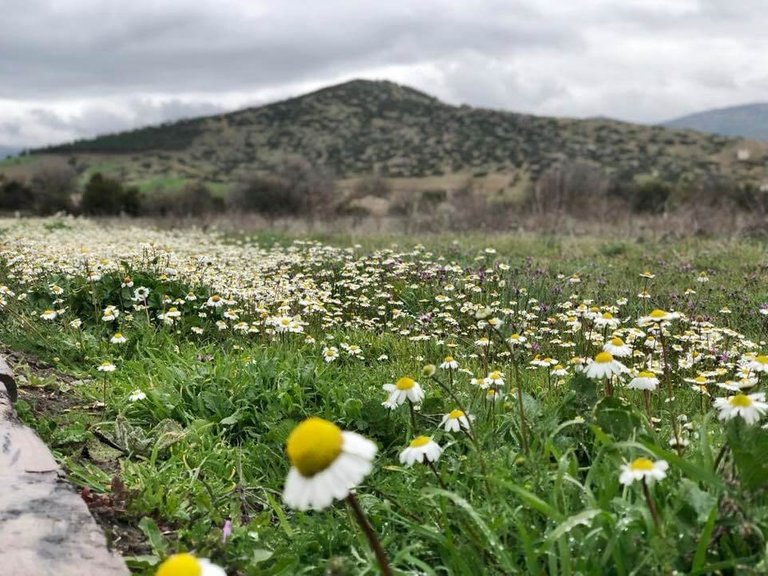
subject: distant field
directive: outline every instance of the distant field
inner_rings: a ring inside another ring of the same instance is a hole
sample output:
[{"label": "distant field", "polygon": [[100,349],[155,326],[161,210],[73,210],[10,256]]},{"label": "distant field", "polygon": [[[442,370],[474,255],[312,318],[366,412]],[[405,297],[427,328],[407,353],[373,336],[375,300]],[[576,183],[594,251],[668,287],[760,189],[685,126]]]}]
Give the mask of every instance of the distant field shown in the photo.
[{"label": "distant field", "polygon": [[[633,241],[625,237],[608,238],[529,235],[405,235],[296,237],[288,234],[206,234],[196,229],[167,230],[66,219],[0,221],[1,338],[5,346],[28,355],[29,366],[21,366],[19,413],[55,451],[136,574],[151,574],[157,562],[173,551],[191,550],[224,566],[230,574],[376,574],[374,556],[344,502],[304,513],[285,505],[282,494],[291,464],[284,447],[296,424],[314,415],[375,441],[378,451],[371,470],[355,492],[396,573],[431,574],[760,574],[766,571],[765,536],[768,532],[768,433],[762,396],[768,365],[768,260],[763,243],[731,240]],[[431,438],[443,451],[433,464],[405,465],[399,455],[408,447],[417,450]],[[398,382],[395,392],[415,389],[406,376],[419,383],[425,398],[398,404],[382,387]],[[641,374],[657,382],[649,393],[629,387]],[[600,378],[607,344],[615,376]],[[327,453],[310,458],[325,473]],[[445,431],[452,418],[460,431]],[[653,470],[657,481],[639,479]]]}]

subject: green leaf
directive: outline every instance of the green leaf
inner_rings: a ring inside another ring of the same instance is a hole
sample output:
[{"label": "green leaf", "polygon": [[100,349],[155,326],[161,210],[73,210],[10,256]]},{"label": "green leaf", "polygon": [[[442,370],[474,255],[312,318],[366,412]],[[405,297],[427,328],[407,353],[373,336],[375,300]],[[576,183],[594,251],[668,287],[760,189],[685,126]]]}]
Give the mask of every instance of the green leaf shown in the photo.
[{"label": "green leaf", "polygon": [[757,490],[768,486],[768,430],[764,430],[759,426],[750,426],[737,417],[727,425],[727,440],[732,452],[742,485],[751,490]]},{"label": "green leaf", "polygon": [[138,524],[139,528],[148,540],[154,554],[162,558],[167,556],[167,544],[160,530],[154,520],[148,517],[143,517]]},{"label": "green leaf", "polygon": [[516,493],[519,498],[528,506],[536,510],[548,518],[558,522],[562,521],[563,515],[545,501],[526,489],[512,482],[502,481],[501,484],[510,490]]},{"label": "green leaf", "polygon": [[561,523],[547,535],[547,539],[553,543],[579,525],[588,526],[590,525],[594,517],[604,512],[598,509],[588,509],[571,516]]},{"label": "green leaf", "polygon": [[485,544],[488,550],[497,560],[502,568],[509,573],[516,571],[516,567],[514,562],[505,551],[504,546],[500,543],[495,534],[482,519],[478,512],[474,509],[470,503],[460,496],[452,492],[446,490],[435,488],[426,488],[421,492],[429,498],[440,496],[444,497],[450,500],[462,510],[469,517],[485,538]]},{"label": "green leaf", "polygon": [[605,397],[598,402],[594,410],[594,414],[597,424],[606,432],[610,434],[619,440],[632,438],[635,430],[641,427],[641,418],[633,408],[618,397]]},{"label": "green leaf", "polygon": [[[717,516],[718,510],[717,506],[714,506],[711,510],[704,529],[701,534],[694,558],[691,573],[693,575],[704,573],[704,564],[706,560],[706,553],[709,547]],[[708,569],[706,572],[710,572]]]}]

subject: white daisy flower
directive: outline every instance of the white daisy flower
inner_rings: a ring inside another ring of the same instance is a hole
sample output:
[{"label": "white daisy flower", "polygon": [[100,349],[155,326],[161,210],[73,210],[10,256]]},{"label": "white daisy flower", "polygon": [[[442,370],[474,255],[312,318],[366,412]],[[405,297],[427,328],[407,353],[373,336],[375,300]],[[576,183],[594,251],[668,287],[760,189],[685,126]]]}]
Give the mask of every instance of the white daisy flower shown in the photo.
[{"label": "white daisy flower", "polygon": [[644,457],[640,457],[629,463],[621,466],[621,474],[619,480],[622,485],[629,485],[638,480],[646,481],[661,480],[665,478],[668,467],[668,463],[664,460],[653,461]]},{"label": "white daisy flower", "polygon": [[768,409],[768,403],[765,402],[765,394],[761,392],[747,395],[742,393],[726,398],[717,398],[714,402],[714,407],[719,411],[718,418],[725,421],[740,415],[748,424],[753,424],[759,421],[762,416]]},{"label": "white daisy flower", "polygon": [[470,429],[470,421],[474,421],[475,417],[465,413],[461,410],[455,409],[449,413],[444,415],[439,425],[441,427],[447,432],[459,432],[461,428],[468,430]]},{"label": "white daisy flower", "polygon": [[123,335],[122,333],[118,332],[117,332],[110,338],[110,342],[114,344],[121,344],[127,342],[127,340]]},{"label": "white daisy flower", "polygon": [[483,388],[487,388],[491,386],[504,386],[505,382],[503,373],[499,371],[491,371],[483,381]]},{"label": "white daisy flower", "polygon": [[674,320],[679,318],[681,314],[674,312],[669,312],[659,309],[654,309],[650,314],[639,318],[638,323],[641,326],[645,326],[651,324]]},{"label": "white daisy flower", "polygon": [[142,391],[140,389],[136,389],[129,395],[128,399],[130,402],[134,402],[146,399],[146,394]]},{"label": "white daisy flower", "polygon": [[181,553],[172,555],[159,565],[155,576],[226,576],[224,569],[204,558],[197,558],[191,554],[187,553]]},{"label": "white daisy flower", "polygon": [[116,370],[116,366],[112,363],[107,361],[105,361],[97,367],[97,370],[101,372],[107,372],[105,373],[113,372]]},{"label": "white daisy flower", "polygon": [[54,320],[58,315],[57,311],[52,309],[48,309],[44,311],[44,312],[40,314],[40,318],[46,320]]},{"label": "white daisy flower", "polygon": [[394,409],[398,406],[403,404],[407,399],[416,404],[420,403],[424,398],[425,394],[419,383],[409,377],[402,377],[394,384],[384,384],[383,389],[389,393],[389,398],[382,404],[387,408]]},{"label": "white daisy flower", "polygon": [[323,359],[326,363],[330,363],[339,357],[339,351],[337,347],[332,346],[330,347],[325,347],[322,352]]},{"label": "white daisy flower", "polygon": [[417,462],[424,462],[425,458],[429,462],[433,462],[437,461],[442,453],[442,449],[431,437],[425,436],[418,436],[410,443],[408,447],[401,452],[399,456],[399,461],[407,466],[411,466]]},{"label": "white daisy flower", "polygon": [[768,372],[768,355],[759,355],[750,360],[747,364],[747,368],[754,372],[761,372],[763,373]]},{"label": "white daisy flower", "polygon": [[208,298],[205,305],[212,308],[218,308],[226,304],[219,294],[214,294]]},{"label": "white daisy flower", "polygon": [[507,338],[507,342],[512,346],[516,346],[521,345],[525,343],[527,339],[523,336],[517,333],[514,333]]},{"label": "white daisy flower", "polygon": [[446,356],[442,362],[439,367],[444,370],[454,370],[458,369],[459,365],[457,361],[451,356]]},{"label": "white daisy flower", "polygon": [[651,391],[656,390],[659,384],[659,380],[653,372],[647,371],[640,371],[636,377],[631,380],[627,386],[629,389],[644,390],[649,390]]},{"label": "white daisy flower", "polygon": [[614,337],[603,345],[603,350],[610,353],[615,357],[626,357],[632,355],[632,350],[620,337]]},{"label": "white daisy flower", "polygon": [[318,510],[328,507],[334,500],[346,498],[352,488],[356,487],[371,472],[377,448],[373,442],[356,433],[342,430],[331,422],[317,417],[310,417],[298,425],[288,437],[286,448],[292,466],[287,477],[283,493],[283,499],[287,506],[301,510],[313,509]]},{"label": "white daisy flower", "polygon": [[611,353],[605,351],[598,354],[591,363],[587,365],[584,372],[587,377],[595,379],[608,378],[629,371],[624,365],[614,359]]}]

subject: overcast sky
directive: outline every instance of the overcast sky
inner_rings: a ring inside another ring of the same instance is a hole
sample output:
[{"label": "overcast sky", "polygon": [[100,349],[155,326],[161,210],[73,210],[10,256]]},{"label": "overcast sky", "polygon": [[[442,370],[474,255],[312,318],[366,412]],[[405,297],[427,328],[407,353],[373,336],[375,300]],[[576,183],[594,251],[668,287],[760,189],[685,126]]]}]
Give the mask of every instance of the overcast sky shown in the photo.
[{"label": "overcast sky", "polygon": [[179,118],[207,114],[275,100],[353,78],[387,79],[416,87],[449,102],[560,116],[608,116],[639,122],[655,122],[708,108],[768,100],[768,12],[765,0],[386,0],[0,0],[0,145],[33,146]]}]

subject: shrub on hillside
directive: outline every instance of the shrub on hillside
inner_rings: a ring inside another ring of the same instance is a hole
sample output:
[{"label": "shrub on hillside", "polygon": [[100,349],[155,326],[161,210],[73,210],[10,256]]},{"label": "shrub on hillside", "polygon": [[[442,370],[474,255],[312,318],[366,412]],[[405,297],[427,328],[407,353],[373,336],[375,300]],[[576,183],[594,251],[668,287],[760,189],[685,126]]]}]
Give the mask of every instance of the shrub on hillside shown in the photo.
[{"label": "shrub on hillside", "polygon": [[103,216],[125,214],[134,216],[139,214],[141,207],[141,201],[138,189],[131,187],[125,188],[116,180],[104,176],[100,173],[96,173],[91,177],[84,190],[80,204],[81,211],[86,214]]},{"label": "shrub on hillside", "polygon": [[224,200],[213,195],[208,187],[197,181],[188,185],[177,191],[166,193],[157,193],[143,200],[142,212],[148,215],[164,217],[198,217],[224,211]]},{"label": "shrub on hillside", "polygon": [[73,168],[64,162],[49,162],[41,166],[32,176],[30,180],[30,188],[32,192],[34,212],[41,215],[48,215],[63,211],[70,211],[72,207],[72,199],[77,190],[76,180],[77,174]]}]

